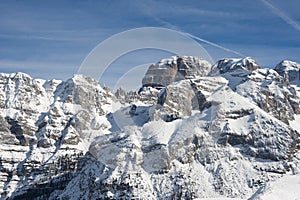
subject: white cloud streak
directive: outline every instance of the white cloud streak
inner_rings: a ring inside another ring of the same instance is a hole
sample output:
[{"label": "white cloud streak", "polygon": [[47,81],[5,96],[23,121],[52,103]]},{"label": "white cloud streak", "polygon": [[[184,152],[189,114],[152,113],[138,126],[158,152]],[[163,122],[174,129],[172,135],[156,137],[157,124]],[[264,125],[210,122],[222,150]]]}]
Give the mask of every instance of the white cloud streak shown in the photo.
[{"label": "white cloud streak", "polygon": [[283,20],[288,24],[297,30],[300,31],[300,24],[290,17],[283,12],[283,11],[276,7],[268,1],[266,0],[261,0],[268,8],[272,10],[272,12]]},{"label": "white cloud streak", "polygon": [[212,46],[223,50],[228,52],[233,53],[240,56],[245,57],[245,55],[241,53],[230,49],[217,44],[207,40],[201,38],[185,32],[181,30],[181,29],[165,20],[162,20],[162,19],[155,16],[151,16],[154,17],[152,18],[159,22],[166,26],[166,27],[174,30],[179,31],[188,36],[189,37],[194,39],[205,43]]},{"label": "white cloud streak", "polygon": [[201,38],[190,34],[188,33],[184,33],[188,36],[194,39],[205,43],[214,47],[216,47],[225,51],[233,53],[240,56],[245,57],[245,55],[241,53],[227,48],[217,44]]}]

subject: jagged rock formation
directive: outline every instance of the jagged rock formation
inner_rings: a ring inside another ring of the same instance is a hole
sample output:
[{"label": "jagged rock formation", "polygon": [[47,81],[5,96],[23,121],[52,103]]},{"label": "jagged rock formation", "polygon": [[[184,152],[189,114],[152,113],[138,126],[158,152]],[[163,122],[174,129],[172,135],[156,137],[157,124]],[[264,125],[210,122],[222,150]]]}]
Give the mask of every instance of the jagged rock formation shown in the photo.
[{"label": "jagged rock formation", "polygon": [[[71,179],[77,167],[78,159],[87,151],[89,140],[93,139],[93,131],[102,129],[106,122],[102,119],[110,108],[114,97],[110,92],[103,89],[92,79],[77,75],[65,82],[56,80],[46,81],[38,79],[33,79],[28,75],[21,73],[15,74],[0,74],[0,114],[1,128],[0,132],[1,138],[1,172],[0,176],[1,192],[1,199],[11,195],[15,199],[21,199],[27,197],[37,197],[39,194],[33,194],[37,187],[41,190],[44,188],[52,187],[52,189],[42,194],[46,196],[67,183],[60,183],[60,181],[66,181]],[[22,194],[26,191],[31,191],[30,194]],[[54,177],[50,181],[49,177]],[[55,187],[58,182],[58,188]],[[37,181],[37,185],[33,184]]]},{"label": "jagged rock formation", "polygon": [[192,78],[196,76],[206,76],[210,71],[211,65],[208,61],[194,57],[188,56],[184,56],[182,57],[178,56],[174,56],[169,59],[164,59],[154,65],[150,66],[142,82],[143,87],[151,86],[154,87],[163,87],[168,85],[173,82],[181,80],[186,79]]},{"label": "jagged rock formation", "polygon": [[253,71],[257,69],[261,68],[256,62],[255,60],[249,57],[245,57],[247,58],[239,59],[225,59],[219,60],[216,64],[212,66],[212,69],[211,74],[221,74],[233,71],[240,70],[244,70]]},{"label": "jagged rock formation", "polygon": [[299,86],[300,78],[300,64],[298,64],[298,63],[286,60],[282,60],[275,68],[275,69],[278,73],[279,74],[286,80],[287,80],[291,83],[298,83],[298,87]]},{"label": "jagged rock formation", "polygon": [[236,87],[236,92],[250,99],[260,107],[260,108],[276,117],[278,119],[288,124],[290,120],[294,120],[294,115],[299,113],[299,96],[293,86],[289,85],[289,83],[284,81],[282,77],[275,71],[271,69],[260,69],[252,72],[245,80],[245,82]]},{"label": "jagged rock formation", "polygon": [[160,90],[149,86],[147,87],[141,87],[139,91],[126,91],[121,88],[117,89],[115,93],[116,98],[123,104],[129,103],[133,103],[137,101],[143,102],[145,104],[152,105],[157,102],[158,95],[159,91]]},{"label": "jagged rock formation", "polygon": [[196,79],[184,80],[173,83],[160,90],[160,92],[158,95],[157,104],[155,108],[156,111],[152,113],[151,119],[157,119],[161,118],[165,121],[172,121],[176,119],[182,118],[186,116],[191,116],[193,110],[202,110],[210,106],[210,102],[207,101],[207,98],[220,87],[225,85],[228,83],[225,79],[210,77],[199,77]]},{"label": "jagged rock formation", "polygon": [[291,77],[298,65],[285,60],[274,69],[262,69],[252,58],[236,59],[226,59],[218,62],[211,68],[205,61],[192,57],[172,57],[150,67],[143,81],[143,86],[139,92],[126,92],[119,89],[114,96],[109,90],[98,85],[97,81],[78,75],[66,81],[33,79],[25,74],[0,74],[0,156],[0,169],[1,198],[20,199],[175,199],[216,198],[222,197],[248,199],[259,198],[263,190],[268,191],[268,184],[286,175],[299,177],[300,167],[300,117],[299,108],[300,88]]}]

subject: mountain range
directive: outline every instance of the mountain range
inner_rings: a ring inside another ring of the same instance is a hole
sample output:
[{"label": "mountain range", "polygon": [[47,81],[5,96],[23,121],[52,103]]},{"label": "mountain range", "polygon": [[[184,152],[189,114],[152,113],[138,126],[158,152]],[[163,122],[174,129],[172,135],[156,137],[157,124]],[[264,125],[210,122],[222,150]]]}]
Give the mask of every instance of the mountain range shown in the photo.
[{"label": "mountain range", "polygon": [[97,80],[77,74],[65,81],[35,79],[24,73],[0,74],[0,199],[252,199],[300,199],[300,64],[285,59],[273,68],[263,68],[253,59],[249,57],[243,58],[223,59],[212,65],[208,61],[192,56],[173,56],[150,66],[144,77],[139,91],[127,92],[120,88],[115,92],[99,84]]}]

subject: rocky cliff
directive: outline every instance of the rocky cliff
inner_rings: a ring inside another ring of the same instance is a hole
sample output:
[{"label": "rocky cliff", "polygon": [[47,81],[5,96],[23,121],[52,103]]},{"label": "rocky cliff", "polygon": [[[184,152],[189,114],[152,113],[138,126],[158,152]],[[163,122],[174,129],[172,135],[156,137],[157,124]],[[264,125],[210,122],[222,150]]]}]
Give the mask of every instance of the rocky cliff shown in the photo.
[{"label": "rocky cliff", "polygon": [[292,84],[298,84],[299,87],[300,77],[300,64],[297,63],[292,61],[284,60],[283,59],[275,68],[275,69],[285,80],[290,82]]},{"label": "rocky cliff", "polygon": [[46,196],[57,189],[64,187],[76,171],[79,159],[85,154],[91,141],[95,137],[94,132],[98,132],[109,126],[105,116],[111,109],[112,105],[115,100],[112,93],[100,87],[97,82],[89,78],[77,75],[65,82],[56,80],[47,81],[38,79],[33,79],[28,75],[21,73],[15,74],[0,74],[0,114],[1,128],[0,132],[1,138],[1,172],[0,176],[1,192],[1,199],[10,196],[16,199],[21,199],[42,195]]},{"label": "rocky cliff", "polygon": [[162,60],[156,64],[150,66],[145,76],[142,81],[143,86],[159,87],[163,87],[169,85],[170,83],[185,79],[192,78],[196,76],[205,76],[209,73],[211,68],[211,64],[207,61],[196,57],[188,56],[174,56],[170,58]]}]

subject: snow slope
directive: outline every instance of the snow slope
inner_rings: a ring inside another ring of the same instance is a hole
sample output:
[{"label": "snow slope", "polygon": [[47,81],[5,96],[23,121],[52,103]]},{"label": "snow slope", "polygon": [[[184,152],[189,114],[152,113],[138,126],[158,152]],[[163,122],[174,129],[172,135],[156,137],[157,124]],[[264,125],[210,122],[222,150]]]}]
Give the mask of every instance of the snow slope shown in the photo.
[{"label": "snow slope", "polygon": [[271,183],[265,187],[261,194],[257,195],[255,199],[262,200],[270,200],[268,199],[277,200],[287,199],[292,200],[299,200],[300,198],[300,175],[298,174],[296,175],[288,175],[281,178],[280,178],[274,182]]}]

